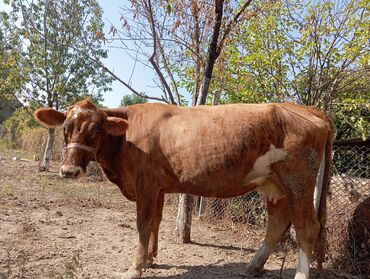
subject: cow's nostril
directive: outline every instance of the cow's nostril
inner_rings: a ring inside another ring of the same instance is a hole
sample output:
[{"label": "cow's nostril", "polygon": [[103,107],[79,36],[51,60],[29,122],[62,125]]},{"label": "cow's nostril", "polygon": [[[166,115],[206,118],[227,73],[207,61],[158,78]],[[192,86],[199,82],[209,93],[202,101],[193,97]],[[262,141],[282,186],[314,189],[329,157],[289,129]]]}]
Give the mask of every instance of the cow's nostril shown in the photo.
[{"label": "cow's nostril", "polygon": [[80,172],[81,171],[79,167],[67,166],[62,166],[60,173],[63,178],[77,178],[79,176]]},{"label": "cow's nostril", "polygon": [[65,178],[72,178],[74,176],[74,172],[69,170],[65,171],[66,170],[61,170],[62,177]]}]

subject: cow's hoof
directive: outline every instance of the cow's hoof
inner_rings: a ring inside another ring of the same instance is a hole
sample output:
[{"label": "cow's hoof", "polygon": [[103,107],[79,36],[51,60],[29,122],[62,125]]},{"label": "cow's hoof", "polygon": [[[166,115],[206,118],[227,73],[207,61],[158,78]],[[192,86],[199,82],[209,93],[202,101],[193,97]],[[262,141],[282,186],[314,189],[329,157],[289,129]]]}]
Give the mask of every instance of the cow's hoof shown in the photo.
[{"label": "cow's hoof", "polygon": [[303,272],[298,272],[297,274],[296,272],[294,279],[307,279],[309,278],[308,274],[302,273]]},{"label": "cow's hoof", "polygon": [[257,275],[261,275],[261,274],[265,273],[265,270],[261,267],[254,265],[250,265],[250,263],[242,273],[241,275],[248,278],[248,277]]},{"label": "cow's hoof", "polygon": [[126,272],[125,272],[121,278],[122,279],[136,279],[141,278],[142,272],[139,270],[134,269],[130,269]]},{"label": "cow's hoof", "polygon": [[153,266],[154,260],[152,257],[151,259],[147,259],[147,260],[144,267],[146,269],[151,268]]}]

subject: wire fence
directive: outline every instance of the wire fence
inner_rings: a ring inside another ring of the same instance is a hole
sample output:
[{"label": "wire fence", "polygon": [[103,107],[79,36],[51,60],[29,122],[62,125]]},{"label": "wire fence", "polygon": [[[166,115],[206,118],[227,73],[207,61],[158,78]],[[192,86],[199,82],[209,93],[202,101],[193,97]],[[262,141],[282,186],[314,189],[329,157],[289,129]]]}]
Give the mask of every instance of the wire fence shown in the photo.
[{"label": "wire fence", "polygon": [[332,266],[332,267],[362,275],[370,276],[370,171],[370,140],[366,141],[356,140],[348,140],[335,143],[333,153],[332,174],[328,200],[327,235],[328,247],[327,260]]},{"label": "wire fence", "polygon": [[[350,140],[335,143],[333,150],[332,174],[328,196],[327,239],[328,245],[327,249],[326,264],[334,268],[362,275],[370,275],[370,169],[369,165],[370,159],[370,141]],[[263,196],[256,192],[229,199],[207,198],[199,202],[195,214],[199,214],[204,222],[217,222],[226,226],[246,225],[250,229],[260,230],[266,228],[267,214],[265,208]]]}]

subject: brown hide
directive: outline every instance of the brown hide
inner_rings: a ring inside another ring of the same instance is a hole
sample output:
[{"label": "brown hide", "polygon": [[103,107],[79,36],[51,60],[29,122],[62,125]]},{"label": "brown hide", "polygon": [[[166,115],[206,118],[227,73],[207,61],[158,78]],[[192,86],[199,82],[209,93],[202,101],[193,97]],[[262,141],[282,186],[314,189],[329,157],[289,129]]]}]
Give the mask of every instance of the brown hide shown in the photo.
[{"label": "brown hide", "polygon": [[114,172],[116,177],[121,173],[119,186],[125,188],[132,198],[135,194],[134,185],[138,176],[150,176],[155,187],[159,187],[161,192],[178,192],[205,196],[226,197],[238,195],[252,190],[255,185],[245,185],[244,179],[258,157],[266,153],[272,144],[276,147],[289,151],[290,157],[295,153],[311,148],[318,154],[322,154],[330,124],[312,114],[311,109],[290,104],[266,105],[228,105],[212,107],[181,108],[174,106],[158,104],[144,104],[125,108],[105,111],[108,115],[125,118],[129,124],[125,140],[112,137],[106,138],[103,143],[106,154],[102,157],[111,158],[109,162],[102,163],[107,174]]}]

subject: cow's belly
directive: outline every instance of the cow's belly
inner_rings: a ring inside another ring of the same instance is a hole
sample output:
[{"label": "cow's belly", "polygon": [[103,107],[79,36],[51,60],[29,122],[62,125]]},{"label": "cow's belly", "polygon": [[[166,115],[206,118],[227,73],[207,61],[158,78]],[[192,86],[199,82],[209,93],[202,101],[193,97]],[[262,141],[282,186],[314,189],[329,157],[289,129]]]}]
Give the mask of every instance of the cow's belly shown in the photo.
[{"label": "cow's belly", "polygon": [[286,196],[286,193],[280,182],[276,176],[272,175],[258,177],[248,182],[244,181],[236,181],[230,180],[229,182],[225,180],[221,183],[217,181],[205,182],[201,184],[186,185],[185,184],[170,188],[169,193],[183,193],[200,196],[209,197],[224,198],[228,198],[246,194],[254,190],[258,192],[263,195],[266,199],[270,201],[274,204],[276,204],[278,200]]},{"label": "cow's belly", "polygon": [[197,168],[191,167],[188,160],[179,165],[183,166],[177,170],[176,177],[177,181],[169,185],[168,192],[178,192],[196,195],[225,198],[244,194],[256,189],[267,197],[275,200],[280,198],[285,195],[281,192],[282,187],[278,177],[272,171],[272,165],[282,162],[286,159],[287,153],[282,149],[277,148],[271,144],[267,152],[252,160],[247,156],[243,158],[237,157],[232,160],[232,156],[224,156],[221,154],[216,154],[208,158],[202,158],[202,161],[189,161],[198,164]]},{"label": "cow's belly", "polygon": [[201,184],[197,185],[198,184],[189,185],[183,184],[178,187],[174,188],[170,188],[168,192],[171,193],[182,193],[200,196],[208,197],[227,198],[245,194],[254,190],[257,185],[253,184],[246,185],[231,183],[226,184],[222,184],[215,182],[210,185],[206,183]]}]

